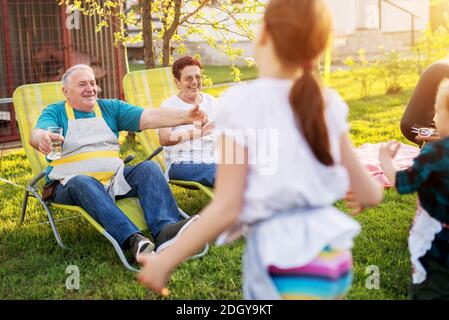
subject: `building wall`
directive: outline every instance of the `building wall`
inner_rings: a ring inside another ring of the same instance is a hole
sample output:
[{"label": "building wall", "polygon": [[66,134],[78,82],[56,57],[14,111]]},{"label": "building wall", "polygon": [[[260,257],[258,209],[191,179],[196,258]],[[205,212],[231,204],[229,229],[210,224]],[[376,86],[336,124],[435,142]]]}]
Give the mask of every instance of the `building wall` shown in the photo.
[{"label": "building wall", "polygon": [[[379,0],[326,0],[334,16],[334,25],[337,30],[347,30],[351,32],[358,30],[370,30],[379,28]],[[410,15],[403,12],[387,3],[382,1],[381,7],[382,9],[382,32],[399,32],[411,30],[411,20]],[[396,4],[414,13],[421,18],[415,20],[415,26],[417,30],[423,30],[429,21],[430,0],[391,0]]]},{"label": "building wall", "polygon": [[[382,16],[382,31],[386,32],[411,31],[411,19],[410,15],[406,14],[391,6],[387,4],[383,4]],[[424,30],[429,22],[430,10],[430,4],[429,0],[397,0],[393,1],[400,6],[416,14],[420,18],[415,20],[415,26],[416,30]]]},{"label": "building wall", "polygon": [[[356,7],[355,11],[357,15],[356,18],[356,30],[368,30],[379,29],[379,0],[365,0],[356,2]],[[343,16],[338,18],[343,19]],[[342,1],[338,0],[336,1]]]},{"label": "building wall", "polygon": [[357,7],[357,2],[361,0],[326,0],[327,3],[333,15],[333,19],[334,29],[340,31],[344,31],[353,32],[357,27],[357,21],[356,17],[357,17],[356,11]]}]

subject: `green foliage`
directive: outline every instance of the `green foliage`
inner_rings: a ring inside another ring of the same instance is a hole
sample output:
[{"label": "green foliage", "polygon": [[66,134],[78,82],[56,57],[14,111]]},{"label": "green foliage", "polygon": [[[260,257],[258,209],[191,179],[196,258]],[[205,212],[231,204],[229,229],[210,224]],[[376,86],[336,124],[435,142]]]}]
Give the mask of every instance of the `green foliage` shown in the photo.
[{"label": "green foliage", "polygon": [[446,19],[446,24],[442,26],[435,30],[432,30],[430,23],[427,27],[417,45],[412,49],[415,53],[416,57],[415,56],[416,61],[415,61],[418,73],[421,74],[423,70],[431,64],[438,60],[442,59],[448,56],[449,44],[449,21],[447,15],[445,15]]},{"label": "green foliage", "polygon": [[[235,74],[231,72],[232,66],[217,66],[205,65],[203,72],[203,87],[207,87],[220,84],[229,83],[235,81]],[[240,72],[239,77],[240,77],[239,81],[244,81],[254,79],[257,75],[257,70],[254,64],[251,66],[242,66],[238,68],[239,72]],[[129,66],[131,72],[145,69],[145,65],[141,64],[130,63]]]},{"label": "green foliage", "polygon": [[405,75],[409,75],[408,71],[413,69],[411,64],[415,63],[409,59],[406,59],[403,54],[395,50],[386,52],[382,47],[381,52],[379,57],[370,62],[365,55],[366,51],[363,49],[359,49],[359,56],[357,60],[354,60],[351,56],[344,60],[344,64],[348,67],[349,71],[350,79],[354,81],[356,86],[360,87],[360,96],[363,98],[369,97],[372,93],[373,86],[377,85],[379,82],[383,82],[385,89],[384,93],[389,94],[397,94],[403,90],[403,86],[402,84],[405,80]]},{"label": "green foliage", "polygon": [[344,64],[349,67],[350,76],[357,81],[360,87],[360,92],[362,97],[366,97],[369,96],[376,74],[370,63],[366,58],[365,53],[366,55],[366,50],[360,49],[358,54],[359,54],[357,61],[350,57],[344,60]]},{"label": "green foliage", "polygon": [[374,65],[376,69],[379,74],[380,78],[384,80],[386,88],[386,94],[394,94],[399,93],[402,89],[401,80],[408,65],[406,64],[405,60],[402,55],[398,52],[394,50],[389,52],[382,51],[381,56],[383,57],[375,61]]},{"label": "green foliage", "polygon": [[[244,50],[235,46],[236,38],[245,39],[253,39],[253,33],[251,26],[259,22],[262,16],[256,13],[261,13],[266,4],[263,0],[244,0],[240,1],[228,0],[215,1],[209,0],[199,0],[195,1],[183,0],[153,0],[139,1],[139,5],[135,5],[124,12],[125,0],[108,1],[94,0],[79,1],[75,0],[58,0],[60,4],[64,4],[80,11],[85,15],[96,15],[101,19],[96,27],[97,31],[112,25],[116,28],[114,34],[116,43],[136,43],[144,40],[144,46],[150,49],[144,53],[152,52],[157,54],[152,59],[152,66],[159,64],[167,66],[173,61],[172,53],[185,54],[189,53],[185,43],[187,39],[192,36],[225,54],[233,65],[241,60]],[[144,24],[151,25],[152,43],[145,43],[146,39],[141,32],[136,36],[131,37],[124,28],[124,24],[140,27]],[[148,21],[143,14],[144,6],[150,6],[151,10]],[[237,80],[239,77],[235,66],[232,70]]]},{"label": "green foliage", "polygon": [[240,69],[235,66],[236,65],[231,65],[231,73],[233,76],[233,81],[236,82],[240,82],[241,80],[241,73]]},{"label": "green foliage", "polygon": [[343,62],[348,66],[351,78],[355,80],[360,89],[360,97],[366,97],[370,95],[373,84],[379,81],[385,82],[385,94],[398,94],[404,87],[402,84],[405,78],[404,75],[409,73],[410,70],[416,70],[418,75],[422,73],[424,69],[433,63],[449,56],[449,17],[445,15],[446,24],[433,31],[429,23],[417,44],[411,50],[411,55],[393,50],[388,52],[381,48],[380,57],[376,58],[373,62],[367,61],[364,49],[360,49],[358,59],[354,60],[351,56]]}]

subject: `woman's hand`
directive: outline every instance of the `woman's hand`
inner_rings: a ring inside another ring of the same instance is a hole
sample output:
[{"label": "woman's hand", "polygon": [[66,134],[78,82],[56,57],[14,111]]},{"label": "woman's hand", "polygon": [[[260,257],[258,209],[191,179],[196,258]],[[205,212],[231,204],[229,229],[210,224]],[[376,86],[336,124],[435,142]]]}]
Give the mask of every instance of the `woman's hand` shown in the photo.
[{"label": "woman's hand", "polygon": [[201,127],[201,136],[206,136],[212,134],[215,128],[215,126],[213,122],[210,121]]},{"label": "woman's hand", "polygon": [[187,111],[187,115],[186,117],[187,119],[186,124],[191,124],[193,123],[197,128],[201,128],[208,120],[207,114],[201,110],[200,109],[199,105],[195,105],[194,107]]}]

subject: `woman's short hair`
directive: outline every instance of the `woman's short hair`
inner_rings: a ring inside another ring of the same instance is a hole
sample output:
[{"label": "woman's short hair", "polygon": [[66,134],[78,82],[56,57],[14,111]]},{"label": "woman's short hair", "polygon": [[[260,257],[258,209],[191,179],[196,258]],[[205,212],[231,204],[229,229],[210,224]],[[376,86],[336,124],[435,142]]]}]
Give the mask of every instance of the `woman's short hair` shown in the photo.
[{"label": "woman's short hair", "polygon": [[179,81],[181,77],[181,72],[185,67],[190,66],[198,66],[202,71],[203,67],[202,64],[196,59],[190,56],[183,56],[175,61],[172,67],[172,72],[174,77]]}]

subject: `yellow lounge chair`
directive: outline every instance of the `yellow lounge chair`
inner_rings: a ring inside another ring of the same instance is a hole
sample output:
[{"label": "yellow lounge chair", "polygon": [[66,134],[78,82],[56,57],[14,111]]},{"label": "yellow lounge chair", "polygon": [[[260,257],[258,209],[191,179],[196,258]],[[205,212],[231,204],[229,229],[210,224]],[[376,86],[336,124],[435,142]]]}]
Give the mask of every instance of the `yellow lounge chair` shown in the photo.
[{"label": "yellow lounge chair", "polygon": [[[177,88],[171,72],[171,67],[160,68],[130,72],[124,76],[123,83],[125,98],[128,103],[146,108],[158,108],[165,99],[177,94]],[[166,169],[163,152],[160,152],[164,149],[160,145],[158,136],[155,130],[145,130],[137,134],[138,140],[142,146],[144,152],[148,159],[155,158],[165,172]],[[190,189],[200,190],[205,193],[211,200],[214,196],[213,188],[209,187],[193,181],[175,180],[169,180],[171,184]]]},{"label": "yellow lounge chair", "polygon": [[[60,82],[52,82],[38,84],[24,85],[19,87],[14,91],[13,98],[14,105],[21,135],[21,139],[27,158],[30,163],[34,177],[30,181],[26,187],[21,214],[21,224],[23,224],[25,217],[27,204],[29,196],[33,196],[41,203],[45,210],[50,224],[57,242],[61,248],[66,248],[60,236],[52,214],[52,208],[60,208],[79,212],[85,218],[103,235],[111,242],[125,267],[132,271],[139,271],[129,264],[120,246],[112,236],[82,208],[78,206],[66,205],[43,201],[41,195],[41,190],[44,184],[45,170],[48,165],[44,155],[33,148],[29,143],[30,134],[34,127],[43,109],[48,105],[66,99],[62,93]],[[142,209],[137,198],[125,198],[117,201],[116,204],[137,227],[139,230],[146,230],[147,228]],[[125,160],[125,164],[130,161],[135,157],[131,156]],[[185,218],[190,217],[180,210],[180,214]],[[204,255],[205,251],[198,255],[196,256]]]}]

